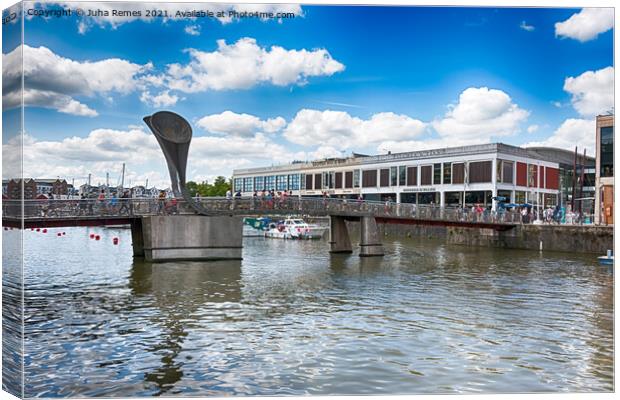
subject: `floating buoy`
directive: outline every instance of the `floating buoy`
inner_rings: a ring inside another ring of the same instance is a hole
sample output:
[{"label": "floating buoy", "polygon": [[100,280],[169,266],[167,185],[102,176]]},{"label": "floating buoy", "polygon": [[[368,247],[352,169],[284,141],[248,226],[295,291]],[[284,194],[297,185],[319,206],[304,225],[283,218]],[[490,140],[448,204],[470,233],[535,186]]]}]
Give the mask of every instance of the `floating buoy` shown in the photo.
[{"label": "floating buoy", "polygon": [[59,237],[63,235],[59,232],[58,234],[57,232],[57,236],[59,236]]},{"label": "floating buoy", "polygon": [[36,228],[36,232],[40,232],[40,228]]},{"label": "floating buoy", "polygon": [[34,231],[34,228],[31,228],[31,231]]},{"label": "floating buoy", "polygon": [[43,229],[42,232],[43,233],[47,233],[47,229]]},{"label": "floating buoy", "polygon": [[7,230],[9,229],[6,227],[4,227],[5,232]]},{"label": "floating buoy", "polygon": [[66,235],[66,233],[64,232],[62,232],[62,235]]},{"label": "floating buoy", "polygon": [[91,239],[94,239],[95,238],[95,234],[91,233],[90,236]]},{"label": "floating buoy", "polygon": [[113,238],[113,243],[114,245],[118,245],[119,241],[120,240],[116,237]]},{"label": "floating buoy", "polygon": [[100,236],[98,235],[96,235],[95,238],[95,240],[99,241],[100,240]]}]

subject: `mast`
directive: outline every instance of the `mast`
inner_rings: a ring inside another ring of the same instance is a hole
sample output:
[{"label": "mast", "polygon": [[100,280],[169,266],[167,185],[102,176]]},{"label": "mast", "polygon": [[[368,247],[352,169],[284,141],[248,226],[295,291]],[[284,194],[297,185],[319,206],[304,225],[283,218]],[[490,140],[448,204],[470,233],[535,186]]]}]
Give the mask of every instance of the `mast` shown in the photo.
[{"label": "mast", "polygon": [[122,166],[121,184],[121,190],[125,189],[124,188],[124,184],[125,168],[125,163],[123,163]]},{"label": "mast", "polygon": [[576,183],[577,165],[577,145],[575,148],[574,157],[572,183],[572,192],[571,207],[571,211],[573,211],[574,213],[575,207]]}]

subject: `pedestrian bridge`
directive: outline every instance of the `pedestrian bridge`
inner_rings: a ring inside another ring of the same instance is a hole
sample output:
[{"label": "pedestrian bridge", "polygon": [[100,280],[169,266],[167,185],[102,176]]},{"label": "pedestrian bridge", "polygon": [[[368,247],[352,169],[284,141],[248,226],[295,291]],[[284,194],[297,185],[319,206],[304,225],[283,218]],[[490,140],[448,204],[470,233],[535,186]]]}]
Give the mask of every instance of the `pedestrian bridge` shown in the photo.
[{"label": "pedestrian bridge", "polygon": [[152,199],[24,200],[8,200],[3,202],[2,226],[27,229],[34,228],[80,226],[131,225],[134,256],[144,256],[149,261],[220,259],[241,258],[242,238],[242,216],[273,216],[330,217],[330,251],[334,253],[352,253],[352,247],[346,221],[360,221],[360,256],[372,256],[383,255],[383,248],[377,224],[399,224],[448,226],[471,228],[485,228],[503,232],[514,227],[521,218],[517,212],[505,210],[498,213],[488,211],[432,206],[418,206],[414,204],[349,200],[340,199],[287,197],[278,199],[244,198],[194,198],[207,211],[207,215],[197,215],[191,205],[182,199]]}]

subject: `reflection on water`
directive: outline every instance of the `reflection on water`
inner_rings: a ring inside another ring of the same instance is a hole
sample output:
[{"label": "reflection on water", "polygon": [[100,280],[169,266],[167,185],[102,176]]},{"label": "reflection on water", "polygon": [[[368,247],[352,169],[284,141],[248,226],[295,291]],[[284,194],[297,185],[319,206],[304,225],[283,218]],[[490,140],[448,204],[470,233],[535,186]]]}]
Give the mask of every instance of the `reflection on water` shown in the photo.
[{"label": "reflection on water", "polygon": [[[435,241],[416,239],[386,241],[386,257],[329,256],[325,240],[300,242],[246,238],[243,261],[203,263],[191,262],[152,264],[132,260],[129,231],[74,227],[64,237],[25,231],[26,263],[26,396],[40,396],[261,395],[601,391],[613,391],[613,277],[590,256],[447,246]],[[95,229],[103,238],[98,243],[87,236]],[[121,237],[118,247],[111,243],[114,236]]]}]

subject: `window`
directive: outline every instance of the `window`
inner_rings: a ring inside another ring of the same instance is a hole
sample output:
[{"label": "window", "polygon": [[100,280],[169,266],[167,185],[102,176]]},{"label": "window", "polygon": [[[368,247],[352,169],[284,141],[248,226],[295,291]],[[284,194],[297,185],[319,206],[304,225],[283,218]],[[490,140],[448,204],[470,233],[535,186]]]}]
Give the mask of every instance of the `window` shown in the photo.
[{"label": "window", "polygon": [[399,186],[406,186],[407,171],[407,167],[405,166],[399,166]]},{"label": "window", "polygon": [[307,174],[306,177],[306,182],[305,189],[308,190],[312,190],[313,188],[313,175],[311,174]]},{"label": "window", "polygon": [[524,191],[516,191],[515,194],[515,203],[518,204],[522,204],[526,203],[526,196]]},{"label": "window", "polygon": [[600,177],[613,177],[613,132],[613,126],[611,127],[604,127],[600,128]]},{"label": "window", "polygon": [[376,187],[377,185],[377,170],[366,170],[362,172],[362,187],[366,188],[369,187]]},{"label": "window", "polygon": [[253,183],[253,178],[244,178],[243,189],[244,192],[251,192],[254,190]]},{"label": "window", "polygon": [[242,191],[243,189],[243,179],[241,178],[235,178],[234,180],[233,191]]},{"label": "window", "polygon": [[254,177],[254,186],[255,190],[260,191],[264,190],[264,176]]},{"label": "window", "polygon": [[433,184],[438,185],[436,184],[441,184],[441,164],[438,163],[433,165]]},{"label": "window", "polygon": [[408,167],[407,170],[407,185],[410,186],[416,186],[417,184],[417,167]]},{"label": "window", "polygon": [[292,175],[288,175],[289,184],[288,187],[289,190],[299,190],[300,186],[300,175],[296,174],[290,174]]},{"label": "window", "polygon": [[451,184],[452,182],[452,174],[451,163],[444,163],[443,166],[443,184]]},{"label": "window", "polygon": [[537,187],[538,183],[537,182],[537,175],[538,165],[528,164],[528,173],[527,177],[528,187]]},{"label": "window", "polygon": [[513,179],[514,171],[514,163],[512,162],[506,161],[502,161],[502,172],[501,176],[502,178],[501,182],[506,183],[510,183],[511,185],[514,181]]},{"label": "window", "polygon": [[305,183],[306,185],[306,175],[304,174],[300,174],[300,188],[301,190],[305,190],[306,188]]},{"label": "window", "polygon": [[314,189],[322,189],[322,174],[318,173],[316,174],[314,174]]},{"label": "window", "polygon": [[341,172],[336,172],[335,175],[335,188],[340,189],[343,187],[343,173]]},{"label": "window", "polygon": [[361,171],[359,170],[354,170],[353,173],[353,187],[357,188],[360,187],[360,175]]},{"label": "window", "polygon": [[397,186],[398,182],[397,169],[395,166],[390,168],[390,186]]},{"label": "window", "polygon": [[452,164],[452,166],[453,170],[452,171],[452,183],[455,184],[463,184],[464,182],[464,173],[465,167],[464,163],[456,163]]},{"label": "window", "polygon": [[[345,188],[353,188],[353,171],[348,171],[346,172],[345,173]],[[357,171],[355,172],[360,172],[358,171]]]},{"label": "window", "polygon": [[429,165],[427,166],[422,166],[421,169],[421,185],[432,185],[433,166]]},{"label": "window", "polygon": [[480,162],[469,162],[469,173],[468,178],[469,183],[486,183],[492,181],[492,161],[484,161]]},{"label": "window", "polygon": [[390,170],[387,168],[380,170],[380,185],[381,187],[385,187],[389,186],[389,176]]},{"label": "window", "polygon": [[275,190],[275,184],[276,176],[269,176],[265,177],[265,190]]},{"label": "window", "polygon": [[278,175],[276,179],[276,190],[278,191],[282,191],[287,190],[287,175]]}]

